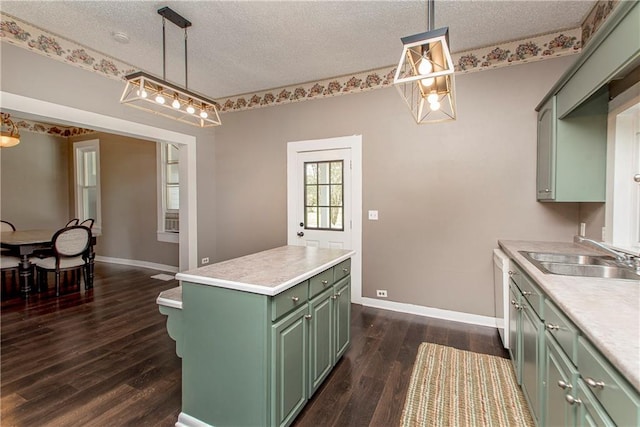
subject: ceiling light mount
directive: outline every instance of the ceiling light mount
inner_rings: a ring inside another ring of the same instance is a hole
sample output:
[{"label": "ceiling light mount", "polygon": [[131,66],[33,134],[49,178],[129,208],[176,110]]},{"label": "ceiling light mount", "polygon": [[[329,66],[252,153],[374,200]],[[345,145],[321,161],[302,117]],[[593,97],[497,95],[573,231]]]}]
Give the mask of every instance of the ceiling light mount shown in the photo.
[{"label": "ceiling light mount", "polygon": [[0,139],[0,148],[5,148],[12,147],[20,143],[20,136],[18,128],[15,124],[10,118],[10,114],[4,113],[0,113],[1,119],[1,127],[2,127]]},{"label": "ceiling light mount", "polygon": [[434,23],[434,0],[427,0],[427,17],[428,27],[426,32],[421,33],[401,38],[403,45],[403,52],[394,77],[394,83],[418,124],[439,122],[456,119],[454,88],[454,75],[455,69],[450,51],[448,37],[448,27],[432,30]]},{"label": "ceiling light mount", "polygon": [[[177,120],[181,122],[204,128],[221,125],[217,104],[212,100],[188,89],[187,30],[192,24],[186,19],[168,7],[163,7],[157,11],[162,17],[163,72],[162,79],[145,72],[139,71],[125,76],[127,83],[120,101],[121,103],[159,115]],[[184,44],[185,84],[184,88],[166,81],[166,58],[165,25],[166,19],[184,30]],[[192,105],[198,106],[197,111]]]}]

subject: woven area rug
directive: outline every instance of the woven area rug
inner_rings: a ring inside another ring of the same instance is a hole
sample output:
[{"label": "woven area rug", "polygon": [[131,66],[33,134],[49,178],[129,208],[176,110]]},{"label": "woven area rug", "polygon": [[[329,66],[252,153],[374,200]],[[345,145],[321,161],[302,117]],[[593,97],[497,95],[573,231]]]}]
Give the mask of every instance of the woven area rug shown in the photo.
[{"label": "woven area rug", "polygon": [[515,374],[510,360],[498,357],[470,352],[431,343],[422,343],[419,348],[412,374],[400,425],[404,427],[427,426],[518,426],[535,427],[523,394],[517,384]]}]

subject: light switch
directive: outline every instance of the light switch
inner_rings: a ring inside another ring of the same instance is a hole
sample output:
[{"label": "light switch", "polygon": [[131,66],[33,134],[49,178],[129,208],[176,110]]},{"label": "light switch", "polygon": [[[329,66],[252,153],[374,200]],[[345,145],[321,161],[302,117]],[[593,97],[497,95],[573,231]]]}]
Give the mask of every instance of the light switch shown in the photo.
[{"label": "light switch", "polygon": [[378,220],[378,211],[376,210],[369,210],[368,213],[368,219],[371,220]]}]

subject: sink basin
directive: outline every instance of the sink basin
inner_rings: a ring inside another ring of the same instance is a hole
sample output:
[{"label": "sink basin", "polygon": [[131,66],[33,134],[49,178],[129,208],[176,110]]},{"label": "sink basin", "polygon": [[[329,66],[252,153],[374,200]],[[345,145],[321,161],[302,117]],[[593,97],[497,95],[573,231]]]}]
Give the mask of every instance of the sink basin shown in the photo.
[{"label": "sink basin", "polygon": [[543,262],[548,262],[568,264],[593,265],[608,265],[615,262],[614,257],[603,255],[604,256],[591,255],[569,254],[550,253],[532,252],[524,252],[523,250],[522,254],[531,261],[532,260]]},{"label": "sink basin", "polygon": [[538,263],[541,270],[554,274],[576,276],[606,278],[634,280],[640,280],[640,274],[629,268],[601,265],[573,264],[550,262],[543,262]]}]

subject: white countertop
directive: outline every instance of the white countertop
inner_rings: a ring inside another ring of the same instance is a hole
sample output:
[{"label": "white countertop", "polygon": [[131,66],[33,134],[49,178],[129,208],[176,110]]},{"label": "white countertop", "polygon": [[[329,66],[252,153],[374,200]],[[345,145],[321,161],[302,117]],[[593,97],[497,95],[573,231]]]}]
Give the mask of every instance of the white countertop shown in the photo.
[{"label": "white countertop", "polygon": [[526,259],[519,251],[527,251],[584,254],[599,254],[599,252],[585,246],[571,243],[515,241],[500,240],[499,245],[515,261],[539,284],[541,288],[594,345],[627,379],[636,389],[640,392],[640,281],[567,276],[544,273]]},{"label": "white countertop", "polygon": [[317,248],[301,246],[284,246],[272,249],[191,270],[177,274],[176,278],[182,281],[255,293],[271,296],[276,295],[309,278],[353,256],[356,251],[350,250]]}]

